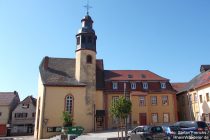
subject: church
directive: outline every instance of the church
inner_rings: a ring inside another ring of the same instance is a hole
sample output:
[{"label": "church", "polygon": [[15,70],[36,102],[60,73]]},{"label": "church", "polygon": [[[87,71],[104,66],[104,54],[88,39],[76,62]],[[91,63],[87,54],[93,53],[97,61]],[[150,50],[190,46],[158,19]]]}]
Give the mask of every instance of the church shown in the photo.
[{"label": "church", "polygon": [[85,128],[85,132],[92,132],[104,130],[113,129],[117,126],[116,121],[110,114],[109,109],[112,102],[116,100],[125,93],[132,103],[132,111],[128,119],[128,125],[132,127],[137,125],[173,123],[177,120],[176,95],[176,91],[172,87],[169,79],[162,77],[148,70],[104,70],[103,59],[97,59],[96,55],[97,51],[97,44],[96,46],[97,36],[93,28],[93,20],[88,13],[81,21],[82,26],[76,35],[76,45],[75,58],[64,58],[44,57],[39,67],[39,74],[38,91],[36,115],[34,133],[34,137],[37,139],[49,138],[55,135],[61,134],[61,127],[63,126],[62,113],[67,110],[73,117],[73,126],[81,126]]}]

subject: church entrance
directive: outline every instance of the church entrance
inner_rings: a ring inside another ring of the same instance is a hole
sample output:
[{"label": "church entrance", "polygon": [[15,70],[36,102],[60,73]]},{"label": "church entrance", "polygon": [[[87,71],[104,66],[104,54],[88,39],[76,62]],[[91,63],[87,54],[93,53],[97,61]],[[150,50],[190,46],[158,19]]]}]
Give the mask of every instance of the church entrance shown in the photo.
[{"label": "church entrance", "polygon": [[105,110],[96,110],[96,117],[95,115],[96,119],[95,117],[96,125],[96,130],[104,130],[105,126]]}]

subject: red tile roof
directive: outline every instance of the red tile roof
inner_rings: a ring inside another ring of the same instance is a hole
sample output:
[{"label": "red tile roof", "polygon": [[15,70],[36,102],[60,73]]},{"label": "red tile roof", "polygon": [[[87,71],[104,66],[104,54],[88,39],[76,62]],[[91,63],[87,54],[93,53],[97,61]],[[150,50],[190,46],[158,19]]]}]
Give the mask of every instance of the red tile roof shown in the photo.
[{"label": "red tile roof", "polygon": [[110,81],[108,80],[112,81],[125,80],[131,80],[148,81],[168,81],[169,79],[164,78],[148,70],[106,70],[104,71],[105,81]]},{"label": "red tile roof", "polygon": [[18,96],[18,94],[15,90],[15,92],[0,92],[0,105],[5,106],[10,105],[16,96]]},{"label": "red tile roof", "polygon": [[187,84],[186,82],[184,83],[171,83],[172,87],[178,92],[182,90]]}]

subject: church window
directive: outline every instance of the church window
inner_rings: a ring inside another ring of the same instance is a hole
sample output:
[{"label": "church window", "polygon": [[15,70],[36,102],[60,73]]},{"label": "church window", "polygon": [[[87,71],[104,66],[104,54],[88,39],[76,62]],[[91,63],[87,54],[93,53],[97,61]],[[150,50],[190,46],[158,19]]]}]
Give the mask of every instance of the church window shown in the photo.
[{"label": "church window", "polygon": [[71,115],[73,112],[73,97],[69,95],[67,97],[66,95],[65,102],[65,111],[70,113]]},{"label": "church window", "polygon": [[91,55],[87,55],[86,62],[89,64],[93,63],[92,62],[92,56]]},{"label": "church window", "polygon": [[77,45],[81,44],[80,43],[80,37],[77,37]]}]

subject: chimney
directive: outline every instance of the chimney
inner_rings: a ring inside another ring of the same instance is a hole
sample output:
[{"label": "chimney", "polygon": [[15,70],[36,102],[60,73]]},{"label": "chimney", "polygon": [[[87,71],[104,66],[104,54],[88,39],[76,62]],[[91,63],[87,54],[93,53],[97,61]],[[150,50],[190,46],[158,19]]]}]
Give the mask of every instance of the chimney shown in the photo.
[{"label": "chimney", "polygon": [[44,61],[44,69],[46,70],[48,68],[49,58],[48,56],[45,56]]},{"label": "chimney", "polygon": [[16,91],[13,92],[15,93],[13,94],[18,95],[18,92]]}]

